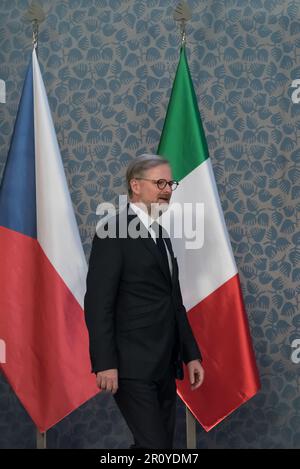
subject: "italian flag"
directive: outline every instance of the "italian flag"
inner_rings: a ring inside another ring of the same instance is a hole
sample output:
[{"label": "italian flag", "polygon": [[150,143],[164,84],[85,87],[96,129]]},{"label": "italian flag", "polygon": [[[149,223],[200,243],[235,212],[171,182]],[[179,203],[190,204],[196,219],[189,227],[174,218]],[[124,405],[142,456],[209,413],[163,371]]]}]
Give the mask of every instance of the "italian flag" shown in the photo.
[{"label": "italian flag", "polygon": [[182,48],[158,150],[158,154],[167,158],[171,165],[173,176],[180,184],[173,194],[171,202],[183,205],[184,203],[197,204],[202,203],[204,208],[202,229],[204,235],[202,247],[188,248],[187,240],[183,237],[173,239],[174,250],[178,260],[183,300],[194,335],[202,352],[205,377],[203,385],[195,391],[191,391],[185,369],[185,380],[177,382],[177,390],[180,397],[206,431],[211,429],[240,406],[256,394],[260,386],[258,374],[250,336],[248,323],[243,301],[238,273],[223,215],[212,166],[202,125],[196,97],[186,57],[185,47]]}]

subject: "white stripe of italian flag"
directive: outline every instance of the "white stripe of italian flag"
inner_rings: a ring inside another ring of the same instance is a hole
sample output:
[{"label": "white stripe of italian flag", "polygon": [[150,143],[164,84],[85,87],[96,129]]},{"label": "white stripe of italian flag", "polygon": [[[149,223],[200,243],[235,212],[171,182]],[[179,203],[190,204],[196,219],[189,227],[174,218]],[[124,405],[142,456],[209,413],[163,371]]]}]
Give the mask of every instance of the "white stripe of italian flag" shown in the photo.
[{"label": "white stripe of italian flag", "polygon": [[178,394],[207,432],[258,392],[260,384],[250,336],[248,323],[242,297],[238,273],[224,219],[195,94],[184,47],[182,47],[160,143],[158,153],[168,159],[172,168],[173,177],[180,182],[178,189],[173,193],[172,203],[204,203],[204,242],[201,248],[187,249],[186,239],[173,238],[173,247],[178,259],[183,300],[187,310],[189,320],[203,356],[203,366],[205,370],[205,382],[197,391],[191,391],[186,372],[184,381],[177,381]]}]

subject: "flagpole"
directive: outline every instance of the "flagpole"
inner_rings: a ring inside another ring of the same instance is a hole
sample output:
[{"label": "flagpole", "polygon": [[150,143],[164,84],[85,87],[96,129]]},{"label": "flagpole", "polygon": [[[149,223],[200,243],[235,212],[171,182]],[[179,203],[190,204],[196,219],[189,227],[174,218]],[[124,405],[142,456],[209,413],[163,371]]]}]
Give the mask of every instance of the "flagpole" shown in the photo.
[{"label": "flagpole", "polygon": [[186,405],[186,443],[187,449],[195,449],[197,448],[196,441],[196,420],[192,413],[190,411]]},{"label": "flagpole", "polygon": [[[32,22],[32,26],[33,32],[32,41],[33,49],[35,49],[37,56],[38,54],[38,42],[39,26],[39,22],[37,18],[34,18]],[[46,435],[47,435],[46,431],[41,433],[37,427],[36,438],[36,449],[47,449],[47,440]]]},{"label": "flagpole", "polygon": [[[32,46],[35,51],[38,56],[38,44],[39,26],[45,19],[45,14],[43,9],[42,9],[41,5],[33,1],[24,17],[25,21],[31,22],[32,26]],[[47,449],[46,432],[42,432],[36,427],[36,449]]]},{"label": "flagpole", "polygon": [[32,39],[32,43],[33,47],[36,51],[37,56],[38,54],[38,38],[39,28],[39,24],[37,19],[34,19],[32,22],[33,34]]},{"label": "flagpole", "polygon": [[[32,31],[33,29],[32,41],[33,49],[35,49],[37,56],[38,54],[38,42],[39,26],[39,22],[36,16],[32,21]],[[36,449],[45,449],[47,448],[47,444],[46,431],[41,433],[37,427],[36,438]]]},{"label": "flagpole", "polygon": [[[39,29],[39,21],[37,17],[39,15],[35,15],[35,11],[33,11],[33,15],[35,16],[32,21],[32,46],[34,50],[35,48],[36,55],[38,55],[38,51]],[[38,428],[36,430],[36,449],[47,449],[47,432],[40,432]]]},{"label": "flagpole", "polygon": [[[191,19],[191,11],[189,7],[186,2],[180,2],[177,6],[174,11],[174,20],[179,23],[181,38],[181,47],[185,47],[186,43],[186,25],[187,21]],[[197,449],[196,438],[196,419],[190,411],[187,406],[185,406],[186,416],[186,443],[187,449]]]},{"label": "flagpole", "polygon": [[46,433],[47,432],[40,432],[38,428],[37,427],[36,436],[36,449],[45,449],[47,448]]}]

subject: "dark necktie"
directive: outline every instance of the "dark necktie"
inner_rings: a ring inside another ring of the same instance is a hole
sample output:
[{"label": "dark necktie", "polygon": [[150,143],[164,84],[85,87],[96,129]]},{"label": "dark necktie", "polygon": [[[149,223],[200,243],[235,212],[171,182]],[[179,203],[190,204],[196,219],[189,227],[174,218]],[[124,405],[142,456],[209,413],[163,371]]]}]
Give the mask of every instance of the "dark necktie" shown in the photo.
[{"label": "dark necktie", "polygon": [[151,223],[151,227],[155,233],[156,237],[156,244],[159,250],[162,257],[163,261],[167,267],[168,271],[170,271],[169,262],[165,243],[163,239],[163,232],[162,227],[159,223],[155,222]]}]

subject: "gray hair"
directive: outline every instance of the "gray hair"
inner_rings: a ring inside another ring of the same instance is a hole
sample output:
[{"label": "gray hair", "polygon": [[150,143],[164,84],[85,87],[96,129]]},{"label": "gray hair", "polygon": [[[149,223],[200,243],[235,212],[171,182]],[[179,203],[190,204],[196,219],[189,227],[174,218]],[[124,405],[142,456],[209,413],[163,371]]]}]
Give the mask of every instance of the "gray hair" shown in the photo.
[{"label": "gray hair", "polygon": [[126,180],[128,193],[130,198],[132,196],[132,192],[130,184],[130,181],[136,177],[144,177],[145,173],[147,170],[161,165],[170,164],[168,160],[158,155],[152,154],[142,154],[131,161],[127,169],[126,174]]}]

